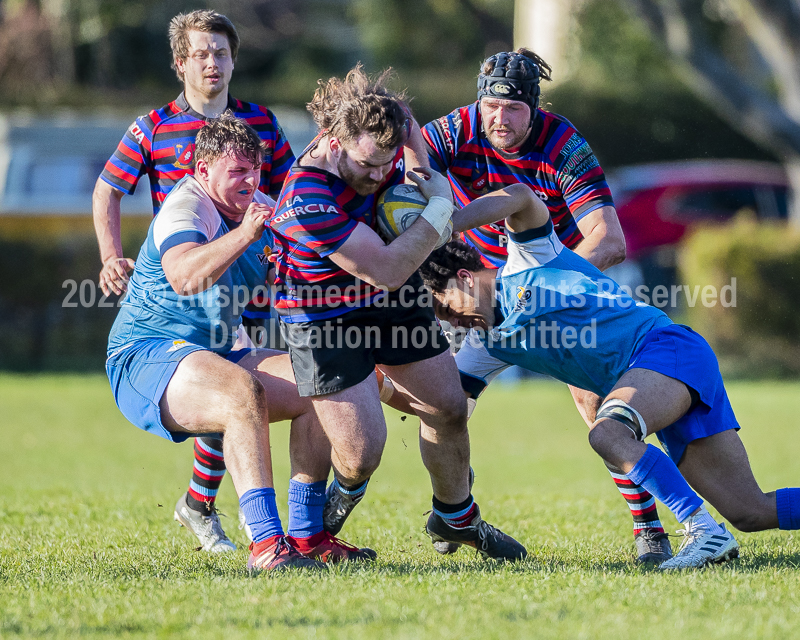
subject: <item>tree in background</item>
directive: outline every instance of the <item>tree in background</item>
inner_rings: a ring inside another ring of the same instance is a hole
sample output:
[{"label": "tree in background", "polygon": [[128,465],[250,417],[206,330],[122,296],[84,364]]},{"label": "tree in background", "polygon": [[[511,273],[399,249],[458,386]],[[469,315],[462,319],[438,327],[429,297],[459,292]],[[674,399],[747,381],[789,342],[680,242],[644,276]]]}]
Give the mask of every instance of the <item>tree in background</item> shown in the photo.
[{"label": "tree in background", "polygon": [[800,226],[800,0],[624,0],[627,6],[643,21],[652,37],[666,50],[679,76],[694,93],[736,129],[776,155],[785,166],[795,196],[789,213],[794,223]]}]

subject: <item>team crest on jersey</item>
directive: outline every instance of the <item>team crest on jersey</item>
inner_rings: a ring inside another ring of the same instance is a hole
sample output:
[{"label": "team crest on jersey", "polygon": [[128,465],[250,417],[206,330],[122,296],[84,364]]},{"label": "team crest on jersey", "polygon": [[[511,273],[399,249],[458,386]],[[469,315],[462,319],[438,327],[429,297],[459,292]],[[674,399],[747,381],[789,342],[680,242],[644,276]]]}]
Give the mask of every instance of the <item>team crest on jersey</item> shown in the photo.
[{"label": "team crest on jersey", "polygon": [[188,169],[191,167],[194,156],[195,143],[191,143],[188,145],[179,144],[174,144],[175,158],[176,156],[175,166],[176,166],[182,169]]},{"label": "team crest on jersey", "polygon": [[173,340],[173,346],[167,350],[167,353],[176,351],[179,349],[189,345],[189,343],[185,340],[182,339],[178,340]]},{"label": "team crest on jersey", "polygon": [[524,310],[528,303],[532,297],[532,290],[524,286],[517,286],[517,295],[518,301],[515,305],[513,311],[516,312]]},{"label": "team crest on jersey", "polygon": [[481,193],[486,190],[488,186],[488,173],[485,173],[479,177],[472,182],[471,189],[475,192]]}]

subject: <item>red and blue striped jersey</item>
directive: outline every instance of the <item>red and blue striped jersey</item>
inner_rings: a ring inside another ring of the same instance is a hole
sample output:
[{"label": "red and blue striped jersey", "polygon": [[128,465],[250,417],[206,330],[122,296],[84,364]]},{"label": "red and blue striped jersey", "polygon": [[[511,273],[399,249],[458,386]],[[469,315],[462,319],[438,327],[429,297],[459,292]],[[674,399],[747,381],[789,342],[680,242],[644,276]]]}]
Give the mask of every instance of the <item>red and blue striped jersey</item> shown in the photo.
[{"label": "red and blue striped jersey", "polygon": [[[613,200],[602,169],[587,142],[566,118],[538,109],[530,136],[516,152],[508,153],[494,148],[484,134],[479,102],[474,102],[426,125],[422,132],[427,144],[431,166],[449,177],[457,206],[462,207],[480,196],[514,183],[527,184],[548,207],[558,237],[565,246],[573,249],[583,238],[576,222],[592,211],[607,205],[613,206]],[[500,222],[467,231],[463,235],[465,241],[480,251],[486,267],[498,267],[505,263],[507,257],[505,225]]]},{"label": "red and blue striped jersey", "polygon": [[[158,212],[168,193],[183,176],[192,172],[195,139],[206,118],[191,108],[182,93],[176,100],[135,120],[125,134],[112,157],[106,163],[100,178],[127,195],[133,193],[141,177],[145,174],[149,176],[154,214]],[[243,119],[255,129],[266,145],[259,190],[276,198],[294,159],[291,148],[273,112],[262,106],[237,100],[229,96],[228,107],[236,117]]]},{"label": "red and blue striped jersey", "polygon": [[[380,194],[389,187],[402,182],[404,177],[403,151],[400,147],[392,170],[376,193],[365,196],[360,195],[338,176],[319,168],[294,165],[286,179],[270,224],[274,233],[277,253],[275,307],[283,322],[306,322],[337,317],[355,308],[367,306],[385,291],[360,280],[334,263],[329,256],[340,248],[360,222],[376,230],[376,204]],[[309,148],[316,144],[318,137]]]}]

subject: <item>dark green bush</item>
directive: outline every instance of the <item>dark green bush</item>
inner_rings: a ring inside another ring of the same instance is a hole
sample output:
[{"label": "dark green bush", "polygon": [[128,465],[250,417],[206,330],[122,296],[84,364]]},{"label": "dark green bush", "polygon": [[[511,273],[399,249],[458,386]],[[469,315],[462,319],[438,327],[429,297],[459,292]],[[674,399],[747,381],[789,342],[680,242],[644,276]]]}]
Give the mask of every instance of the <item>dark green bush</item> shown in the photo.
[{"label": "dark green bush", "polygon": [[[100,263],[97,245],[89,219],[27,218],[3,219],[0,228],[0,370],[29,372],[47,370],[82,371],[103,371],[108,333],[116,315],[116,297],[108,300],[105,307],[100,306],[101,291],[97,285]],[[123,244],[126,256],[135,257],[146,233],[148,218],[123,219]]]},{"label": "dark green bush", "polygon": [[724,374],[734,377],[800,377],[800,231],[781,225],[765,225],[746,220],[741,220],[732,226],[701,229],[686,240],[681,250],[680,265],[683,280],[691,289],[711,285],[717,289],[735,282],[735,304],[728,306],[717,304],[710,308],[698,303],[686,310],[688,323],[705,336],[717,352]]}]

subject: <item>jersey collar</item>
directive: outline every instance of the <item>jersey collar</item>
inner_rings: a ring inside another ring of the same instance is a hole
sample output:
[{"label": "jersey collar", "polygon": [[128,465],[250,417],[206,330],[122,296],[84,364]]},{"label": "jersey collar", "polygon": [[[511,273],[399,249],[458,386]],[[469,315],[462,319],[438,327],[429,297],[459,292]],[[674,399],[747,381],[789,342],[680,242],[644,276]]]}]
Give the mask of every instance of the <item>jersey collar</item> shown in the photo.
[{"label": "jersey collar", "polygon": [[[181,111],[187,113],[197,119],[202,120],[206,120],[207,118],[192,108],[185,97],[185,93],[183,91],[175,101],[175,103]],[[228,92],[227,99],[227,103],[226,108],[235,112],[237,109],[237,101]]]}]

